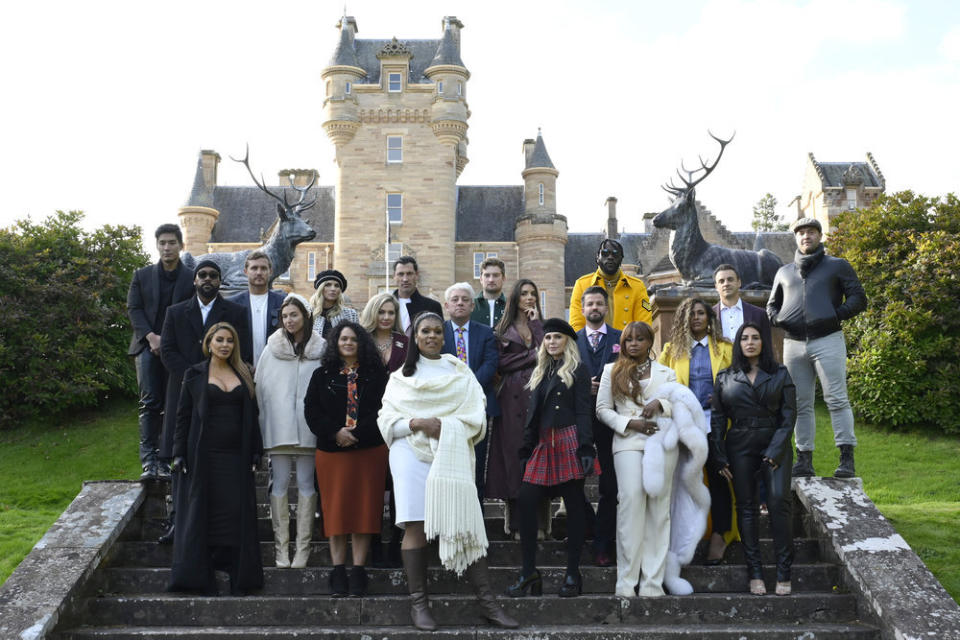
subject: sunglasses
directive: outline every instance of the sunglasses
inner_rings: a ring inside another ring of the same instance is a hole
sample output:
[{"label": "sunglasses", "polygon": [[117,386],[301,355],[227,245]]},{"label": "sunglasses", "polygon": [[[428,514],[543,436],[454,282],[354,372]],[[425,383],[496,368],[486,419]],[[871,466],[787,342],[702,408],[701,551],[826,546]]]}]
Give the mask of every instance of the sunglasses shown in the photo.
[{"label": "sunglasses", "polygon": [[219,279],[220,275],[217,271],[200,271],[196,274],[197,278],[201,280],[210,279],[210,280]]},{"label": "sunglasses", "polygon": [[613,250],[608,250],[604,249],[599,252],[600,257],[614,257],[619,256],[619,251]]}]

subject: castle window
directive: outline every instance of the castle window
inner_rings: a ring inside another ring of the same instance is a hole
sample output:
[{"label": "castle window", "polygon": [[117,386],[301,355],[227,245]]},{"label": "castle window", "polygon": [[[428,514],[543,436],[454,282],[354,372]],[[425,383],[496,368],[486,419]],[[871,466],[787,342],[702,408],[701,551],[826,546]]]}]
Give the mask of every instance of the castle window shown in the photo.
[{"label": "castle window", "polygon": [[498,254],[495,252],[473,252],[473,265],[474,279],[479,279],[482,274],[482,263],[488,258],[496,258]]},{"label": "castle window", "polygon": [[345,83],[345,94],[349,95],[350,93],[351,95],[352,87],[352,83],[348,81],[348,82]]},{"label": "castle window", "polygon": [[443,94],[443,81],[438,81],[437,84],[437,93],[439,94]]},{"label": "castle window", "polygon": [[462,97],[463,93],[463,84],[462,82],[458,82],[457,87],[457,95]]},{"label": "castle window", "polygon": [[316,252],[308,252],[307,257],[307,275],[306,280],[312,283],[316,276]]},{"label": "castle window", "polygon": [[401,136],[387,136],[387,163],[401,163],[403,160],[403,153],[402,144],[403,140]]},{"label": "castle window", "polygon": [[539,205],[544,205],[544,187],[543,183],[540,183],[538,187],[538,193]]},{"label": "castle window", "polygon": [[540,301],[541,311],[545,309],[546,309],[546,292],[544,291],[540,291]]},{"label": "castle window", "polygon": [[388,74],[388,92],[402,92],[402,77],[400,73],[392,72]]},{"label": "castle window", "polygon": [[403,213],[403,195],[400,193],[387,193],[387,209],[388,219],[391,224],[402,224]]},{"label": "castle window", "polygon": [[402,253],[402,243],[390,243],[388,246],[388,255],[387,260],[389,263],[393,263],[401,257]]},{"label": "castle window", "polygon": [[846,205],[847,209],[852,210],[857,208],[857,188],[846,188]]}]

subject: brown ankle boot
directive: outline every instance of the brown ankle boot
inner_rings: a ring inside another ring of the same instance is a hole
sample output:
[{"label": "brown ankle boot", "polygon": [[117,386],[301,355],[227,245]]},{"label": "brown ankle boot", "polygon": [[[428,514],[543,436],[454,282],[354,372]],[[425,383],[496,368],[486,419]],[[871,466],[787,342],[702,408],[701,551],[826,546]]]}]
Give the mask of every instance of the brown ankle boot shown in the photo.
[{"label": "brown ankle boot", "polygon": [[416,549],[401,549],[401,554],[407,578],[409,591],[411,598],[411,618],[414,626],[419,629],[427,631],[436,631],[437,625],[430,611],[427,594],[427,560],[429,546]]},{"label": "brown ankle boot", "polygon": [[467,568],[465,573],[475,592],[484,614],[488,621],[497,626],[511,629],[519,627],[519,623],[511,617],[498,605],[490,587],[487,559],[485,557],[476,561]]}]

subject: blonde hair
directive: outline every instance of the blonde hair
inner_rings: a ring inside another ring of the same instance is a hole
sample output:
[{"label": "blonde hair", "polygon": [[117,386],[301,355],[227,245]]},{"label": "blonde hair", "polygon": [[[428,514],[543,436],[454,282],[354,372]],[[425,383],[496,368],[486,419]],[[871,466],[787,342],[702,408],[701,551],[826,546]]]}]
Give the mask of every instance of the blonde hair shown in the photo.
[{"label": "blonde hair", "polygon": [[383,292],[372,297],[366,304],[359,317],[359,324],[369,333],[373,335],[378,327],[378,315],[383,305],[389,302],[393,303],[396,310],[394,324],[392,331],[402,333],[402,327],[400,317],[400,304],[396,297],[388,292]]},{"label": "blonde hair", "polygon": [[647,323],[636,321],[628,324],[622,331],[620,341],[620,353],[611,370],[611,387],[613,398],[624,399],[628,398],[634,399],[642,395],[642,389],[636,382],[633,375],[638,365],[644,364],[641,360],[631,358],[624,347],[627,338],[634,336],[642,337],[649,340],[650,346],[646,358],[652,359],[654,336],[653,330]]},{"label": "blonde hair", "polygon": [[228,359],[228,363],[238,375],[246,386],[251,397],[254,397],[255,393],[254,381],[247,364],[242,361],[240,355],[240,342],[238,334],[233,325],[227,322],[220,322],[211,326],[205,335],[202,344],[202,350],[203,354],[207,359],[211,359],[211,352],[209,346],[215,334],[221,330],[226,330],[231,334],[234,341],[234,347]]},{"label": "blonde hair", "polygon": [[[326,280],[317,288],[310,300],[312,315],[315,318],[323,314],[323,289],[328,282],[337,282],[334,280]],[[326,317],[333,318],[341,313],[343,306],[343,292],[341,288],[340,294],[328,311]]]},{"label": "blonde hair", "polygon": [[[574,373],[580,363],[580,351],[575,340],[564,334],[566,341],[560,365],[556,372],[568,389],[572,387],[574,382]],[[537,354],[537,361],[536,366],[526,387],[531,390],[535,389],[543,380],[554,358],[547,351],[545,341],[540,344]]]}]

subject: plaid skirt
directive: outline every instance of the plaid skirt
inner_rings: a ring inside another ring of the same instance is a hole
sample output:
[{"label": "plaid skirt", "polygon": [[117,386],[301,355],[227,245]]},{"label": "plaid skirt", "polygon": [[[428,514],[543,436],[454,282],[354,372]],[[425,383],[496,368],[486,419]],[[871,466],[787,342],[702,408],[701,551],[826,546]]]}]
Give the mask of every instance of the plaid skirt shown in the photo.
[{"label": "plaid skirt", "polygon": [[539,442],[532,452],[524,473],[523,482],[541,486],[553,486],[573,480],[583,479],[585,475],[577,455],[579,444],[576,424],[556,429],[542,428]]}]

